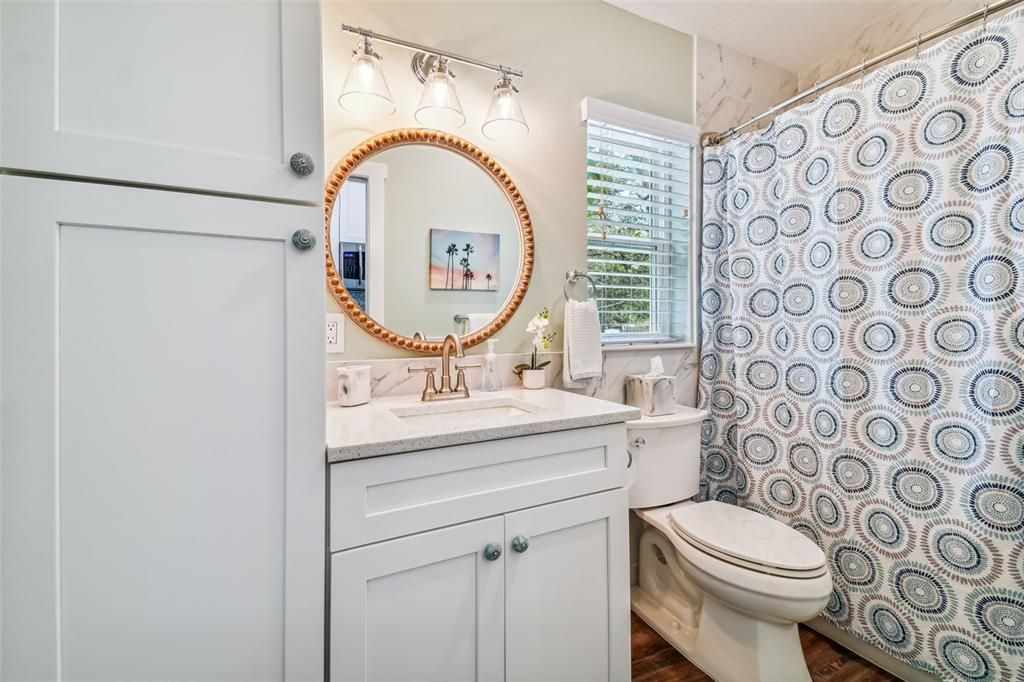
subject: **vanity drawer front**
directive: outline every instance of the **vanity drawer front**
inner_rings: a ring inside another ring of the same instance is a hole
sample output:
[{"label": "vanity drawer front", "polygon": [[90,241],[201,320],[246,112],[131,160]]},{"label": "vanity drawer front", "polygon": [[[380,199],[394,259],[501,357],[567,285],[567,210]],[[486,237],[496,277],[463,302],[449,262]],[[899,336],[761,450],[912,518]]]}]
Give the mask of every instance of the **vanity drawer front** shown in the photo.
[{"label": "vanity drawer front", "polygon": [[627,460],[625,424],[610,425],[564,431],[337,463],[330,465],[330,545],[333,552],[378,541],[626,485]]}]

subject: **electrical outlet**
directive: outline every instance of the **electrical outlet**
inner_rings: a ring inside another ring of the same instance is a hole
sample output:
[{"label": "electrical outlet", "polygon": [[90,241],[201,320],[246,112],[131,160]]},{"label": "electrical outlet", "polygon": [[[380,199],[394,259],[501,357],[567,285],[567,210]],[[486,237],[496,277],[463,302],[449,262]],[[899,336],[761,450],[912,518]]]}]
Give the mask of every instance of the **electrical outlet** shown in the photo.
[{"label": "electrical outlet", "polygon": [[326,317],[325,331],[326,353],[339,353],[344,352],[344,315],[340,314],[328,313]]}]

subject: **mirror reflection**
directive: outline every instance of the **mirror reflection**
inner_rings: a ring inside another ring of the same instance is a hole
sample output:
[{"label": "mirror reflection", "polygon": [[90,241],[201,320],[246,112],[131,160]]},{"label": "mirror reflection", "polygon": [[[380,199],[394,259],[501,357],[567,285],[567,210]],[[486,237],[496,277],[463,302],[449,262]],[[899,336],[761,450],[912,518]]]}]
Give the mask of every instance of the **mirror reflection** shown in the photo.
[{"label": "mirror reflection", "polygon": [[462,336],[488,325],[503,307],[519,280],[521,245],[518,219],[507,198],[487,172],[459,154],[443,148],[425,145],[390,147],[361,163],[346,179],[331,210],[330,230],[332,254],[345,287],[366,313],[382,325],[402,335],[438,339],[453,331]]}]

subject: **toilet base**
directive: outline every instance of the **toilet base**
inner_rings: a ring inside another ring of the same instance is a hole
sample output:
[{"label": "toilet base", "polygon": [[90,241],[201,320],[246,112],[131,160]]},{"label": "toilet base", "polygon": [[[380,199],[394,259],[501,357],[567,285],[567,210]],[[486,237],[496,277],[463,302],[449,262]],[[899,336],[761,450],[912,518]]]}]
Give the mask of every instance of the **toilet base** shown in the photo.
[{"label": "toilet base", "polygon": [[756,619],[734,610],[709,595],[704,595],[698,628],[690,627],[657,603],[638,586],[631,589],[631,606],[633,611],[684,656],[718,682],[811,682],[799,639],[798,626],[794,623],[785,624]]}]

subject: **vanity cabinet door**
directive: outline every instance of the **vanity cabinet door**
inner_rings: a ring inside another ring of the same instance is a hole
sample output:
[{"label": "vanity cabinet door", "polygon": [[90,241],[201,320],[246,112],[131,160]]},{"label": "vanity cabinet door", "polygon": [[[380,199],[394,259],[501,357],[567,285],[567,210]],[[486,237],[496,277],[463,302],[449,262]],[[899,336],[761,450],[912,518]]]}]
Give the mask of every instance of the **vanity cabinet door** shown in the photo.
[{"label": "vanity cabinet door", "polygon": [[[3,90],[0,118],[0,163],[2,167],[136,183],[315,202],[322,201],[322,101],[320,9],[317,0],[271,0],[176,2],[125,0],[18,0],[0,3],[0,86]],[[317,169],[304,177],[291,170],[289,158],[297,152],[309,155]]]},{"label": "vanity cabinet door", "polygon": [[528,509],[505,515],[505,545],[509,551],[506,566],[507,682],[601,681],[622,682],[630,679],[629,585],[627,523],[627,489],[616,490]]},{"label": "vanity cabinet door", "polygon": [[295,249],[290,236],[300,226],[316,232],[323,213],[311,207],[0,175],[0,303],[2,310],[3,657],[0,678],[10,680],[314,680],[323,678],[325,491],[323,420],[322,251]]},{"label": "vanity cabinet door", "polygon": [[495,517],[332,554],[331,581],[330,678],[340,682],[433,682],[490,681],[504,679],[504,589],[505,553],[489,559],[485,552],[489,542],[501,546],[504,526],[502,517]]}]

